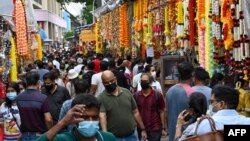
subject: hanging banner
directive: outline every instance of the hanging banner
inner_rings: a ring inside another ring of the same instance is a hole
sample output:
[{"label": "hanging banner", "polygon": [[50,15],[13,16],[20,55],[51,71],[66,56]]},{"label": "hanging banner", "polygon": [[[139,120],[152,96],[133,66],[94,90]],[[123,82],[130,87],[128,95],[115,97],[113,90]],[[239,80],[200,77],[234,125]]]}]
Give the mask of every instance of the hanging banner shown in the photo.
[{"label": "hanging banner", "polygon": [[82,30],[80,35],[80,39],[82,42],[86,42],[95,41],[96,38],[94,30]]}]

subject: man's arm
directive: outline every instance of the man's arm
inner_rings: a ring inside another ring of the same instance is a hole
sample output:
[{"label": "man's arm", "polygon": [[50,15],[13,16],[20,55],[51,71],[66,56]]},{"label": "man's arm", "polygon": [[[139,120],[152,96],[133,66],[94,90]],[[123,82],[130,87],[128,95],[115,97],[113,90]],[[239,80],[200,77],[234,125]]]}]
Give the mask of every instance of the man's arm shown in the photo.
[{"label": "man's arm", "polygon": [[45,123],[48,130],[53,127],[53,120],[51,114],[49,112],[45,112],[47,113],[44,113],[45,119]]},{"label": "man's arm", "polygon": [[106,113],[104,112],[100,112],[99,116],[100,118],[100,122],[102,130],[103,131],[107,131],[107,120]]},{"label": "man's arm", "polygon": [[[65,127],[66,126],[70,124],[75,124],[80,122],[84,120],[83,118],[80,118],[84,112],[85,108],[84,110],[84,105],[76,105],[70,110],[69,111],[63,119],[59,121],[56,125],[49,130],[48,130],[46,134],[47,140],[53,140],[59,131]],[[41,139],[42,140],[44,139],[39,138],[38,141]]]},{"label": "man's arm", "polygon": [[97,89],[97,85],[93,85],[92,83],[90,91],[94,96],[95,94]]},{"label": "man's arm", "polygon": [[141,129],[145,130],[145,126],[144,125],[141,117],[139,112],[137,108],[134,110],[133,111],[134,117],[136,121],[140,128]]}]

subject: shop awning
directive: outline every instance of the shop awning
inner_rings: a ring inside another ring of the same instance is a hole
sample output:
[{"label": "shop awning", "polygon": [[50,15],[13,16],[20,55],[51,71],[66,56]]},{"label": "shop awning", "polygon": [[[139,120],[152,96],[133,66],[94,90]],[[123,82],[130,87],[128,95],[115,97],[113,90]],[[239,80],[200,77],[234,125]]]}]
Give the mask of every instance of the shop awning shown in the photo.
[{"label": "shop awning", "polygon": [[41,37],[43,41],[46,41],[44,40],[48,38],[48,37],[45,31],[41,28],[39,30],[39,34]]}]

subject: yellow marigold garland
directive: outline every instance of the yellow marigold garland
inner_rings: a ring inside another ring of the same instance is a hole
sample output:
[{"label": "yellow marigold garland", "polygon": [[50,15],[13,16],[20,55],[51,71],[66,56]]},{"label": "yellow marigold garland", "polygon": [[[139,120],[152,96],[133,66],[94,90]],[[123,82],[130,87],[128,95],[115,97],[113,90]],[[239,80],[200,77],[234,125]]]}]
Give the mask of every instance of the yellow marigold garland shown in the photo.
[{"label": "yellow marigold garland", "polygon": [[39,34],[36,34],[36,39],[38,44],[37,51],[37,58],[38,60],[42,60],[43,56],[42,51],[43,50],[42,47],[42,42],[41,38]]},{"label": "yellow marigold garland", "polygon": [[11,70],[10,68],[10,73],[11,81],[17,81],[17,63],[16,58],[17,60],[16,51],[16,47],[15,42],[13,38],[11,38],[11,48],[10,55],[10,59],[12,63]]}]

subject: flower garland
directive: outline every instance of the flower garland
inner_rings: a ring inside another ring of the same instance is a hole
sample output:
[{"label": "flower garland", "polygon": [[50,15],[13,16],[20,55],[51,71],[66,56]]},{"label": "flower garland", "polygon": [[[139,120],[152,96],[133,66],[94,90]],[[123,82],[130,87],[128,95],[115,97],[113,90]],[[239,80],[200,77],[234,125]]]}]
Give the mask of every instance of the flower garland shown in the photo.
[{"label": "flower garland", "polygon": [[205,34],[205,53],[206,67],[205,67],[208,72],[210,75],[211,76],[212,76],[214,72],[213,67],[213,62],[215,62],[211,59],[213,59],[213,49],[214,47],[212,43],[212,32],[211,34],[212,29],[211,24],[212,26],[212,20],[210,18],[210,10],[208,10],[213,8],[211,7],[210,6],[210,2],[208,1],[206,1],[205,6],[206,11],[205,12],[205,27],[206,25]]},{"label": "flower garland", "polygon": [[188,9],[189,19],[189,34],[190,46],[193,47],[194,47],[195,43],[195,20],[194,22],[195,16],[195,12],[196,0],[189,0],[188,6],[189,8],[188,7],[189,11]]},{"label": "flower garland", "polygon": [[11,46],[10,55],[10,59],[12,63],[12,65],[10,71],[10,75],[11,81],[17,81],[17,62],[16,49],[15,42],[12,36],[11,41]]},{"label": "flower garland", "polygon": [[177,38],[182,38],[184,35],[184,10],[183,3],[182,1],[178,1],[177,4],[177,25],[178,23],[176,31],[177,33]]},{"label": "flower garland", "polygon": [[36,34],[36,39],[38,44],[37,51],[37,58],[38,60],[42,60],[43,56],[42,49],[42,43],[41,36],[38,34]]},{"label": "flower garland", "polygon": [[225,49],[227,50],[231,48],[232,48],[233,44],[233,34],[231,30],[233,27],[233,23],[231,15],[231,10],[232,0],[224,0],[223,2],[222,0],[221,12],[222,10],[221,15],[221,20],[223,24],[223,37]]},{"label": "flower garland", "polygon": [[206,65],[204,64],[206,63],[205,60],[205,16],[204,18],[205,10],[205,0],[198,0],[198,16],[197,14],[198,18],[198,30],[199,48],[198,50],[199,60],[201,67],[205,68]]},{"label": "flower garland", "polygon": [[169,37],[170,33],[169,24],[169,15],[168,6],[166,6],[164,10],[165,16],[165,29],[164,27],[165,31],[164,29],[165,40],[165,44],[163,44],[167,47],[169,47],[171,43],[170,42],[170,38]]},{"label": "flower garland", "polygon": [[16,33],[17,49],[17,51],[18,55],[23,57],[28,55],[29,49],[28,50],[27,33],[26,21],[25,16],[26,18],[25,10],[23,4],[21,0],[16,0],[15,7],[15,17]]},{"label": "flower garland", "polygon": [[120,18],[120,37],[119,35],[120,39],[120,46],[121,48],[125,48],[130,46],[129,43],[129,38],[128,25],[129,27],[127,12],[128,8],[128,4],[127,3],[123,5],[119,8]]}]

